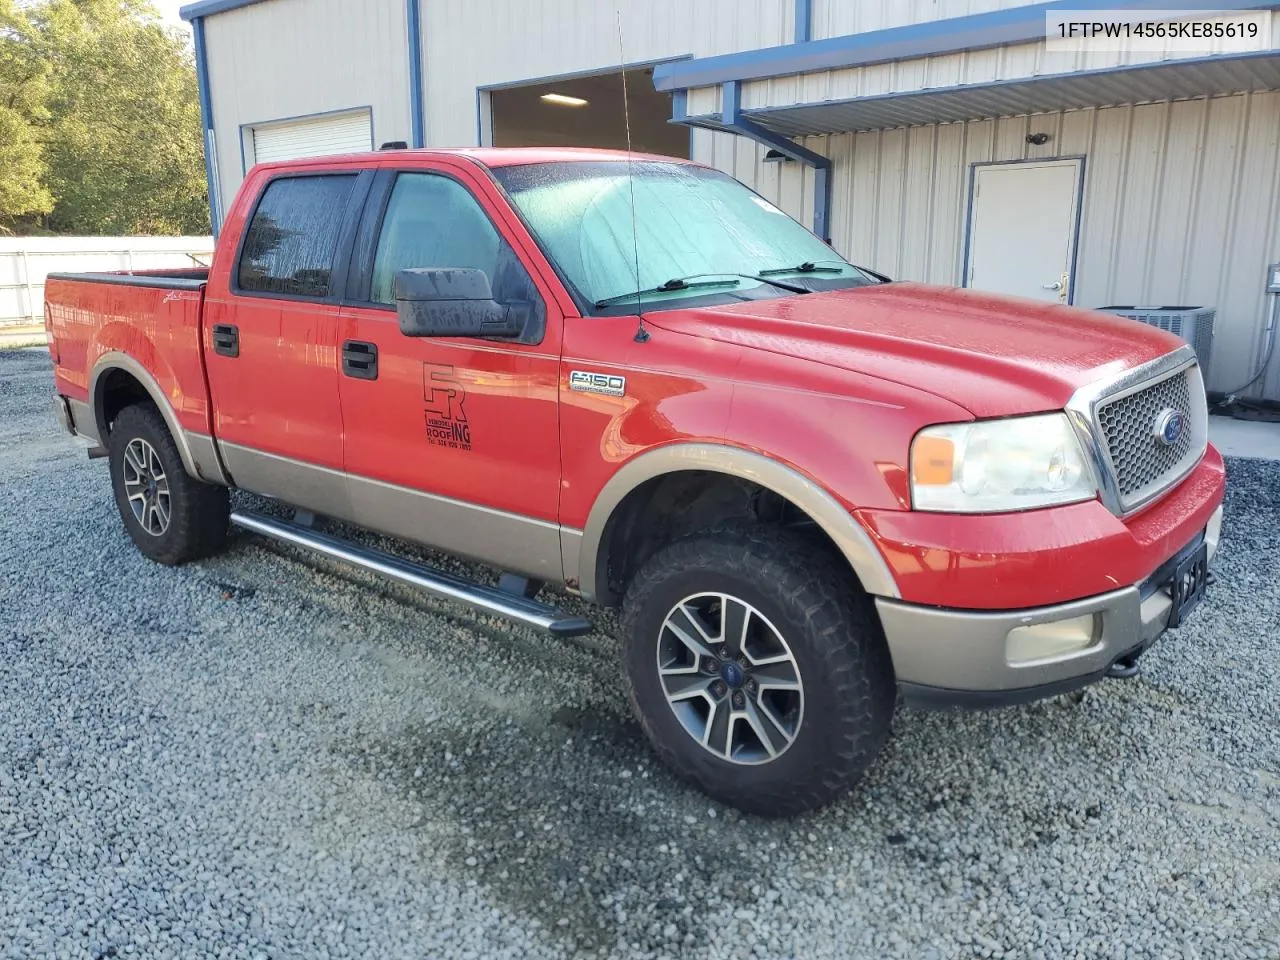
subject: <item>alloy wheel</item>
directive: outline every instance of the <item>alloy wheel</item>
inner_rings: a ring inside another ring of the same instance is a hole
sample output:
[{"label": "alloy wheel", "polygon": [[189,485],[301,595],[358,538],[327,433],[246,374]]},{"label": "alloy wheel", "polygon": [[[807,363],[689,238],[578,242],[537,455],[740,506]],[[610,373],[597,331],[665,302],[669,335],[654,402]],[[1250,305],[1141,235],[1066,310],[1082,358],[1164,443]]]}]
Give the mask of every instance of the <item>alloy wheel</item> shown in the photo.
[{"label": "alloy wheel", "polygon": [[168,480],[156,449],[147,441],[139,437],[130,441],[124,451],[122,463],[123,478],[126,496],[132,512],[140,527],[151,536],[161,537],[169,527],[172,507]]},{"label": "alloy wheel", "polygon": [[684,598],[671,609],[660,627],[657,645],[657,664],[665,698],[685,731],[707,750],[722,759],[741,765],[772,762],[793,744],[803,719],[803,685],[798,665],[783,636],[769,620],[749,603],[725,593],[701,593]]}]

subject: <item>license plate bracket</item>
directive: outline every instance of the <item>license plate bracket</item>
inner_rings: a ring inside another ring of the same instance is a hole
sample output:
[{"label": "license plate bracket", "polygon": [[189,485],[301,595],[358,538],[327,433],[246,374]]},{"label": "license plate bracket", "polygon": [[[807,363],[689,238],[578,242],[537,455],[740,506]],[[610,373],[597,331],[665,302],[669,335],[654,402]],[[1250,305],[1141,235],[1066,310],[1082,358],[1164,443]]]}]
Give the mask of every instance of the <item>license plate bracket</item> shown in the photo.
[{"label": "license plate bracket", "polygon": [[1176,566],[1169,586],[1172,602],[1172,606],[1167,626],[1171,629],[1179,626],[1204,598],[1209,581],[1207,544],[1202,542],[1194,552],[1184,559]]}]

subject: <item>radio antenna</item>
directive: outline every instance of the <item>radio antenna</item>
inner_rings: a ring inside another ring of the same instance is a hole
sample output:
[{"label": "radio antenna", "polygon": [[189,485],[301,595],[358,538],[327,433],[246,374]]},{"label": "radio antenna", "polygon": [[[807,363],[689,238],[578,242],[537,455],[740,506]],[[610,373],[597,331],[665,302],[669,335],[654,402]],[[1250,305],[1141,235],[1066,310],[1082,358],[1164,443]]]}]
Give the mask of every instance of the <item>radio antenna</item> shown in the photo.
[{"label": "radio antenna", "polygon": [[640,262],[638,244],[638,233],[632,152],[632,142],[629,118],[629,102],[625,51],[623,41],[623,32],[621,12],[620,8],[615,8],[623,94],[623,107],[626,141],[628,178],[630,196],[633,242],[637,295],[636,293],[638,326],[634,338],[635,342],[642,343],[647,342],[650,336],[645,327],[642,309],[642,296],[640,292]]}]

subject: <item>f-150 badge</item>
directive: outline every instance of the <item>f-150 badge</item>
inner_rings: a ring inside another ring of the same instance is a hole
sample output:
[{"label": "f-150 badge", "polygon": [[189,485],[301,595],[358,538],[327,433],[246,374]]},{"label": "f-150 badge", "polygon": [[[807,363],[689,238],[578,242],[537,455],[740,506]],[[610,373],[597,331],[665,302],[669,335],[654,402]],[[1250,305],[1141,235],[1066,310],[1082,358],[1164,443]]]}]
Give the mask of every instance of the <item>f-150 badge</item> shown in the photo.
[{"label": "f-150 badge", "polygon": [[590,393],[618,397],[622,397],[625,393],[626,381],[625,377],[585,371],[575,370],[570,373],[569,386],[572,391]]}]

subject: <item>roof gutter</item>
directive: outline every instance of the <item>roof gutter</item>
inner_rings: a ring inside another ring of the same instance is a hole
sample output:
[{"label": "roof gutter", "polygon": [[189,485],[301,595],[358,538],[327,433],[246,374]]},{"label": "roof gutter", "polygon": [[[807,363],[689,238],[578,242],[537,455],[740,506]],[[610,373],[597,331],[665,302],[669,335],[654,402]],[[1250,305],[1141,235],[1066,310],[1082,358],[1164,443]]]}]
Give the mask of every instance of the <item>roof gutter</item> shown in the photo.
[{"label": "roof gutter", "polygon": [[1203,0],[1056,0],[1049,2],[806,42],[799,39],[808,36],[808,3],[798,5],[805,20],[797,19],[797,43],[661,64],[654,68],[653,80],[656,90],[663,91],[709,86],[734,80],[752,80],[868,65],[1042,40],[1045,36],[1046,14],[1062,11],[1121,10],[1197,11],[1211,7],[1217,14],[1279,8],[1274,0]]}]

